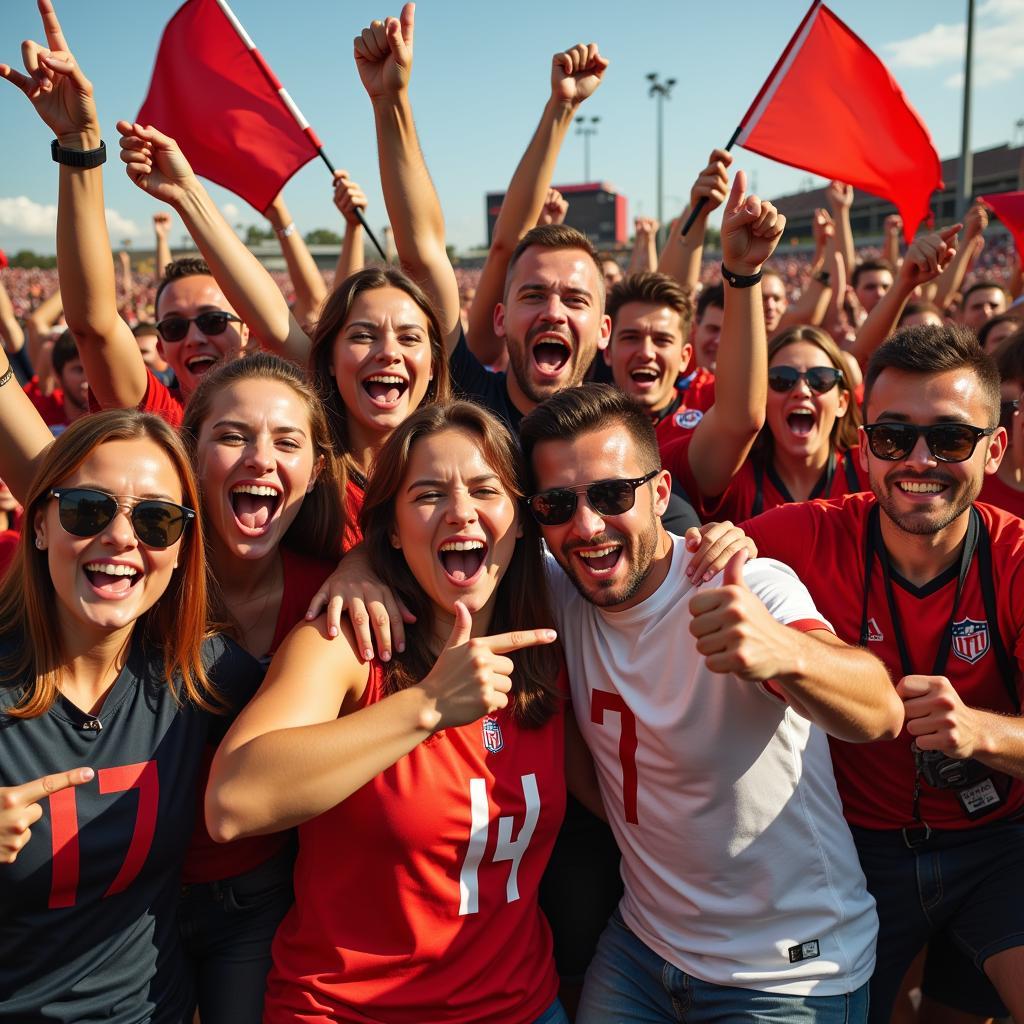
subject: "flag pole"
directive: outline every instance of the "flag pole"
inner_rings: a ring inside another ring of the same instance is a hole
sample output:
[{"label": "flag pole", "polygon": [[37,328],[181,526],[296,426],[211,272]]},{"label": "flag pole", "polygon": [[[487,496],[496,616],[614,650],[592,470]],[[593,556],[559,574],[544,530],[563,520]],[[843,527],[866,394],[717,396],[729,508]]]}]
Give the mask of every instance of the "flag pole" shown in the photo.
[{"label": "flag pole", "polygon": [[[307,137],[317,154],[325,164],[333,176],[335,172],[334,166],[324,151],[323,144],[292,98],[257,48],[226,0],[216,0],[217,4],[239,37],[268,82],[278,95],[284,105]],[[356,206],[355,212],[358,219],[382,259],[387,260],[384,250],[368,224],[361,210]]]},{"label": "flag pole", "polygon": [[[810,22],[824,0],[812,0],[811,5],[754,99],[740,123],[725,147],[725,152],[730,152],[742,131],[777,78],[780,71],[785,68],[798,42],[803,43],[802,37],[809,28]],[[680,234],[684,237],[693,225],[697,217],[708,201],[706,197],[702,197],[690,214]]]}]

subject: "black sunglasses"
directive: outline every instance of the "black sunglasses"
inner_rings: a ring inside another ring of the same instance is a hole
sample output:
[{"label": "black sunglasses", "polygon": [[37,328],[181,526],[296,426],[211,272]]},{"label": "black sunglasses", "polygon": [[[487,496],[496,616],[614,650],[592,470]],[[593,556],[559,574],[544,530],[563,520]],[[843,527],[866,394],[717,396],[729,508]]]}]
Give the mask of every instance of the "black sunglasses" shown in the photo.
[{"label": "black sunglasses", "polygon": [[174,343],[182,341],[186,337],[191,323],[195,322],[204,335],[215,336],[224,332],[230,322],[241,322],[240,317],[225,311],[209,311],[192,318],[177,315],[167,317],[156,324],[156,329],[163,342]]},{"label": "black sunglasses", "polygon": [[528,499],[527,503],[536,521],[543,526],[561,525],[569,521],[575,513],[579,494],[585,494],[589,505],[601,516],[616,516],[628,512],[635,504],[636,489],[656,476],[661,470],[654,470],[639,478],[605,480],[573,487],[555,488],[534,495]]},{"label": "black sunglasses", "polygon": [[879,422],[864,425],[870,451],[875,457],[888,461],[897,461],[907,458],[916,446],[918,438],[923,436],[930,453],[937,461],[951,463],[964,462],[972,456],[980,439],[991,435],[996,428],[982,428],[967,424],[955,423],[943,423],[926,426],[906,423]]},{"label": "black sunglasses", "polygon": [[999,425],[1008,431],[1012,429],[1014,415],[1017,411],[1020,405],[1020,399],[1002,400],[1000,403],[1000,412]]},{"label": "black sunglasses", "polygon": [[801,379],[805,380],[810,390],[817,394],[824,394],[829,392],[844,380],[843,372],[833,367],[814,367],[806,371],[800,371],[790,366],[778,366],[768,370],[768,385],[774,392],[785,393],[793,389]]},{"label": "black sunglasses", "polygon": [[103,491],[85,488],[51,489],[49,495],[58,501],[59,522],[66,532],[76,537],[94,537],[111,523],[120,508],[126,508],[135,533],[141,543],[150,548],[165,549],[180,539],[188,523],[197,517],[194,511],[169,501],[158,499],[136,499],[132,498],[131,504]]}]

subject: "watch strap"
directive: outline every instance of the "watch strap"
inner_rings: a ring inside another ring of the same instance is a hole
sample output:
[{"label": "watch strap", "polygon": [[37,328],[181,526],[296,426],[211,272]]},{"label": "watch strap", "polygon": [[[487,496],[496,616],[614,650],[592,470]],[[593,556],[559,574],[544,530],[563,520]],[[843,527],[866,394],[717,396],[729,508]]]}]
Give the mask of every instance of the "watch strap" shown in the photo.
[{"label": "watch strap", "polygon": [[53,161],[68,166],[88,169],[101,165],[106,161],[107,153],[105,142],[101,140],[99,148],[91,150],[78,150],[62,147],[58,140],[54,139],[51,144],[51,153]]},{"label": "watch strap", "polygon": [[721,268],[721,273],[724,280],[733,288],[745,288],[750,287],[761,281],[763,274],[762,269],[752,275],[739,275],[731,271],[723,264]]}]

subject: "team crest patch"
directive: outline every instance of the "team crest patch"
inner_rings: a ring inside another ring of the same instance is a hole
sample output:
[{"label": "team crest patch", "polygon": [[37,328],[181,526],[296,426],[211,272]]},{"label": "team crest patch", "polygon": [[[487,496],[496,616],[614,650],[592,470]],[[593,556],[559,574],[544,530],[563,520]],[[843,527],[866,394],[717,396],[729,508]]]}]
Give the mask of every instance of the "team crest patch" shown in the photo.
[{"label": "team crest patch", "polygon": [[871,617],[868,622],[867,627],[867,635],[866,640],[874,642],[884,642],[884,636],[875,618]]},{"label": "team crest patch", "polygon": [[703,417],[703,411],[696,409],[688,409],[681,412],[676,413],[674,417],[675,426],[685,429],[694,429]]},{"label": "team crest patch", "polygon": [[957,657],[966,662],[974,664],[988,651],[990,644],[989,626],[987,621],[972,620],[968,618],[953,623],[951,628],[952,648]]},{"label": "team crest patch", "polygon": [[491,753],[499,753],[503,748],[503,738],[499,722],[496,718],[489,716],[483,719],[482,727],[484,748]]}]

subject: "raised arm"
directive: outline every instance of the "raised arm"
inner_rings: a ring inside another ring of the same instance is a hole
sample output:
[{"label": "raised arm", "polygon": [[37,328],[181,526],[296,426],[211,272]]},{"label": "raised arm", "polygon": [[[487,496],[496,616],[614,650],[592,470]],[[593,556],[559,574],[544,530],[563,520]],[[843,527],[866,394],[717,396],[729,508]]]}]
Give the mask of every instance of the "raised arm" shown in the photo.
[{"label": "raised arm", "polygon": [[261,346],[304,364],[309,353],[309,339],[289,310],[285,299],[271,276],[237,236],[191,168],[175,141],[153,128],[119,120],[121,153],[128,175],[137,186],[155,198],[170,205],[178,214],[201,252],[221,290]]},{"label": "raised arm", "polygon": [[0,272],[0,338],[7,353],[13,355],[21,350],[25,342],[25,334],[14,313],[14,308],[3,281],[3,276]]},{"label": "raised arm", "polygon": [[658,265],[657,242],[657,233],[660,228],[659,222],[651,218],[643,217],[636,217],[635,222],[634,246],[627,273],[655,271]]},{"label": "raised arm", "polygon": [[989,222],[988,211],[980,201],[975,201],[966,214],[963,224],[956,226],[964,228],[964,237],[954,256],[935,281],[934,289],[931,299],[939,308],[944,310],[954,295],[959,292],[976,252],[975,248]]},{"label": "raised arm", "polygon": [[[74,335],[92,390],[102,405],[125,407],[136,406],[146,393],[147,371],[131,330],[118,313],[113,260],[105,219],[102,167],[75,167],[62,163],[60,167],[57,230],[57,260],[65,318]],[[92,87],[70,52],[50,0],[38,0],[48,46],[30,42],[22,44],[26,75],[0,64],[0,75],[20,88],[64,149],[89,152],[97,150],[102,144]]]},{"label": "raised arm", "polygon": [[335,171],[333,199],[335,205],[344,218],[346,226],[342,244],[335,270],[334,283],[335,288],[348,277],[363,269],[365,263],[364,248],[364,231],[356,211],[365,209],[367,205],[366,197],[359,185],[351,181],[344,170]]},{"label": "raised arm", "polygon": [[162,277],[166,267],[173,259],[169,242],[172,223],[172,216],[164,210],[153,215],[153,223],[155,239],[155,245],[156,277]]},{"label": "raised arm", "polygon": [[[725,200],[728,189],[727,170],[733,159],[731,154],[720,148],[711,152],[708,164],[698,177],[691,189],[689,206],[673,223],[658,263],[658,270],[676,280],[691,297],[695,297],[700,283],[701,264],[708,217]],[[686,236],[682,236],[681,230],[691,211],[702,199],[707,200]]]},{"label": "raised arm", "polygon": [[850,215],[854,194],[852,186],[838,181],[832,181],[826,190],[835,228],[838,249],[846,264],[846,272],[849,279],[856,264],[856,257]]},{"label": "raised arm", "polygon": [[896,275],[893,285],[881,298],[858,329],[851,354],[863,368],[873,353],[893,332],[905,305],[916,288],[933,280],[955,259],[958,230],[963,226],[958,224],[944,230],[919,237],[912,243]]},{"label": "raised arm", "polygon": [[886,217],[884,223],[884,229],[883,258],[889,261],[894,270],[899,267],[902,259],[900,242],[903,229],[903,222],[900,214],[891,214]]},{"label": "raised arm", "polygon": [[[760,284],[738,288],[724,282],[724,309],[717,364],[715,402],[696,426],[689,448],[690,468],[703,495],[716,496],[723,493],[746,458],[764,422],[767,398],[767,345]],[[780,240],[787,220],[772,204],[755,196],[745,196],[746,176],[741,170],[736,176],[722,223],[723,265],[734,274],[745,276],[757,274]]]},{"label": "raised arm", "polygon": [[293,315],[300,325],[310,325],[315,319],[327,295],[326,284],[301,234],[294,223],[283,197],[283,192],[279,194],[264,213],[277,235],[296,297]]},{"label": "raised arm", "polygon": [[512,177],[495,224],[491,243],[470,310],[467,342],[474,355],[484,364],[494,363],[504,351],[505,342],[494,334],[493,319],[495,306],[502,299],[506,274],[512,253],[521,238],[543,218],[552,177],[566,135],[581,105],[599,86],[609,62],[599,54],[597,44],[580,44],[552,57],[550,81],[551,89],[538,125]]},{"label": "raised arm", "polygon": [[24,502],[42,454],[54,437],[15,378],[6,353],[0,347],[0,479],[4,480],[12,493],[20,502]]},{"label": "raised arm", "polygon": [[375,122],[382,189],[402,269],[423,287],[436,308],[448,350],[454,349],[461,332],[459,295],[456,277],[446,250],[444,217],[419,144],[409,97],[409,83],[413,57],[414,3],[406,3],[399,18],[373,21],[354,41],[354,55],[359,76],[371,100]]}]

